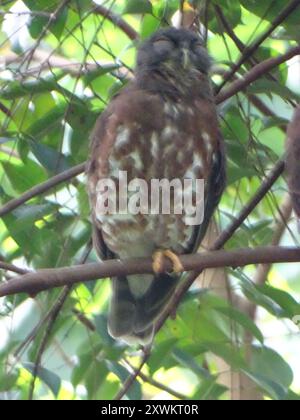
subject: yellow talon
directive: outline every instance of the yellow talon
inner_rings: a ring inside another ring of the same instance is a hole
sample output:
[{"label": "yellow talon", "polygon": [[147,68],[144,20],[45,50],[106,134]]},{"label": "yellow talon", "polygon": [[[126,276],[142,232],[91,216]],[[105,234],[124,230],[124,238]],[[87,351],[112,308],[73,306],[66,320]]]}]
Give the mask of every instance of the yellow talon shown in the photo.
[{"label": "yellow talon", "polygon": [[178,256],[170,250],[158,250],[160,251],[156,251],[153,255],[153,271],[158,274],[164,272],[164,259],[167,258],[173,263],[173,272],[176,273],[180,273],[184,271],[184,268]]}]

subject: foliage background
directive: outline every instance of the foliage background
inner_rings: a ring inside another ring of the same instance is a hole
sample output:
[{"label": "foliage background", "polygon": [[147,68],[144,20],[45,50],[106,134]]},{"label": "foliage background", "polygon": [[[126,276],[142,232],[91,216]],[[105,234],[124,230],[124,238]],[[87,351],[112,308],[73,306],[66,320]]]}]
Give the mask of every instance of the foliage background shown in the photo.
[{"label": "foliage background", "polygon": [[[0,197],[2,204],[55,175],[85,161],[88,155],[89,135],[95,120],[114,93],[123,86],[131,75],[138,42],[160,27],[179,19],[178,10],[184,10],[185,15],[199,13],[200,20],[208,26],[208,49],[214,60],[213,81],[216,86],[222,84],[222,78],[240,56],[240,50],[262,35],[287,4],[279,0],[217,0],[180,2],[176,0],[129,0],[93,2],[89,0],[24,0],[0,2]],[[300,388],[299,349],[299,328],[292,320],[300,313],[300,265],[280,264],[276,266],[205,272],[184,299],[175,320],[169,320],[157,336],[151,356],[139,376],[128,390],[125,398],[184,399],[299,399]],[[78,285],[69,291],[53,290],[30,299],[24,295],[0,299],[0,399],[112,399],[138,363],[140,352],[110,338],[106,331],[106,316],[110,279]],[[300,94],[300,59],[295,57],[266,74],[219,107],[222,130],[227,144],[229,180],[217,217],[218,228],[211,229],[211,238],[231,223],[257,191],[264,177],[284,153],[285,129]],[[30,269],[67,266],[96,260],[95,252],[90,252],[91,228],[84,176],[80,175],[19,207],[0,220],[0,260]],[[298,245],[298,236],[284,177],[281,177],[226,245],[226,249],[273,244]],[[299,42],[300,7],[271,34],[236,73],[239,78],[257,63],[285,52]],[[0,280],[5,283],[13,274],[1,269]],[[116,26],[107,11],[121,16]]]}]

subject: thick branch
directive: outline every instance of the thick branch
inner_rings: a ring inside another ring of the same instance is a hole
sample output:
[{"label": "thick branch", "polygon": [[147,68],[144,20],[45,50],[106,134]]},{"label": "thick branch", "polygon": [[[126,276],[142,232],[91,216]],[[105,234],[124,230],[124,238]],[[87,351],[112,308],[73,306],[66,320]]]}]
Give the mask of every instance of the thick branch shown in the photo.
[{"label": "thick branch", "polygon": [[15,209],[23,204],[27,201],[33,198],[46,192],[57,185],[70,179],[75,177],[83,172],[84,172],[86,164],[84,163],[76,166],[53,177],[45,182],[38,185],[27,191],[22,195],[17,198],[10,201],[5,204],[0,210],[0,217],[2,217]]},{"label": "thick branch", "polygon": [[300,46],[295,46],[297,47],[292,48],[284,54],[278,56],[264,61],[260,63],[255,66],[241,78],[232,83],[225,91],[220,93],[216,96],[216,100],[217,104],[223,102],[233,96],[237,93],[244,89],[259,78],[265,74],[273,68],[287,61],[293,57],[300,54]]},{"label": "thick branch", "polygon": [[[110,277],[149,273],[153,273],[152,263],[151,259],[139,258],[126,260],[111,260],[101,263],[94,263],[83,266],[78,266],[49,269],[45,269],[19,276],[8,282],[0,286],[0,297],[24,292],[34,296],[37,293],[51,288]],[[259,247],[254,249],[246,248],[233,251],[213,251],[197,254],[180,256],[185,271],[190,271],[195,270],[200,271],[207,268],[230,267],[242,267],[253,264],[292,262],[300,262],[300,248],[276,247]],[[167,259],[163,270],[168,271],[172,270],[171,264]]]}]

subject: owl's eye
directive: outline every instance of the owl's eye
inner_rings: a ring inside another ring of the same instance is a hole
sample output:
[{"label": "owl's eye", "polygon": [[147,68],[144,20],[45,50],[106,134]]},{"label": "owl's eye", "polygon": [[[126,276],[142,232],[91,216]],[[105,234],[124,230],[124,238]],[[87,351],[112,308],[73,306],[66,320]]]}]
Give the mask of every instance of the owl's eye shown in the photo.
[{"label": "owl's eye", "polygon": [[197,54],[201,54],[202,53],[204,49],[203,45],[199,42],[195,43],[193,47],[193,51]]},{"label": "owl's eye", "polygon": [[159,52],[166,52],[171,51],[174,47],[174,43],[170,40],[163,38],[159,39],[154,42],[154,48]]}]

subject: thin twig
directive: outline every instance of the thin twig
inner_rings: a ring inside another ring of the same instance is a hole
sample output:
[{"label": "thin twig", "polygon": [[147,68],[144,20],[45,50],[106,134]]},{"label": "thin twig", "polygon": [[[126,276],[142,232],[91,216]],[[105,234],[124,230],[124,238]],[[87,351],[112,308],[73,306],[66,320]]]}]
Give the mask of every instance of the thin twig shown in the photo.
[{"label": "thin twig", "polygon": [[[178,399],[182,400],[186,400],[189,398],[188,397],[184,395],[153,379],[152,377],[148,376],[141,372],[139,372],[138,375],[143,381],[148,383],[154,387],[155,387],[164,391]],[[125,362],[133,372],[133,374],[136,370],[136,368],[132,366],[130,362],[126,359]]]},{"label": "thin twig", "polygon": [[95,7],[94,11],[98,14],[109,20],[126,34],[131,40],[135,40],[139,38],[139,34],[128,23],[118,15],[112,12],[112,11],[101,5],[99,5]]},{"label": "thin twig", "polygon": [[53,328],[53,326],[69,294],[71,286],[67,286],[69,287],[65,287],[49,313],[49,321],[44,332],[44,335],[40,345],[37,351],[37,356],[35,361],[34,368],[32,374],[32,379],[30,383],[29,391],[28,400],[32,400],[33,398],[36,380],[39,372],[42,356],[47,346],[49,338]]},{"label": "thin twig", "polygon": [[52,13],[49,13],[41,11],[31,11],[33,10],[27,11],[22,11],[0,10],[0,15],[4,15],[4,16],[9,14],[18,16],[22,16],[26,15],[30,16],[41,17],[51,18],[52,17]]},{"label": "thin twig", "polygon": [[[57,318],[65,303],[72,289],[72,284],[64,287],[52,308],[48,313],[48,323],[42,340],[37,351],[37,355],[34,366],[31,383],[30,384],[29,395],[28,399],[31,400],[33,399],[34,391],[36,380],[40,367],[43,354],[46,348],[52,331]],[[88,258],[92,248],[92,243],[90,242],[86,247],[86,249],[81,259],[80,264],[84,265]]]},{"label": "thin twig", "polygon": [[287,18],[300,4],[300,0],[292,0],[288,5],[274,20],[269,27],[264,33],[259,36],[257,40],[245,49],[237,63],[233,67],[217,90],[218,94],[224,86],[240,68],[255,52],[260,46],[272,33],[278,26],[284,22]]},{"label": "thin twig", "polygon": [[75,177],[84,172],[86,164],[82,163],[53,177],[46,181],[32,188],[17,198],[11,200],[4,205],[0,210],[0,218],[12,211],[26,202],[31,199],[48,191],[59,184],[69,180]]},{"label": "thin twig", "polygon": [[216,99],[217,104],[223,102],[233,96],[237,93],[246,88],[252,83],[275,67],[287,61],[293,57],[300,54],[300,45],[292,48],[284,54],[278,56],[264,61],[260,63],[255,66],[241,78],[240,78],[235,81],[224,91],[217,94]]},{"label": "thin twig", "polygon": [[241,212],[236,219],[234,219],[230,225],[226,229],[222,231],[219,237],[214,245],[214,249],[220,249],[232,236],[252,212],[269,191],[271,188],[282,174],[284,170],[285,166],[285,162],[283,160],[279,160],[272,170],[268,176],[262,183],[260,187],[253,198],[246,204]]},{"label": "thin twig", "polygon": [[[221,7],[219,5],[215,5],[214,7],[217,15],[221,22],[225,30],[234,43],[241,53],[243,53],[246,49],[247,48],[245,44],[241,41],[235,33],[230,24],[227,20],[223,12]],[[257,65],[258,63],[258,59],[257,61],[254,55],[248,58],[249,63],[253,66]],[[269,72],[264,75],[269,79],[277,83],[278,83],[278,80]],[[252,95],[252,99],[253,97],[256,99],[256,103],[262,102],[260,103],[263,104],[263,102],[258,98],[253,95]],[[292,100],[288,99],[288,102],[294,107],[295,105]],[[228,72],[226,72],[226,77],[228,74]],[[251,95],[249,95],[249,99],[251,99],[250,97]],[[249,66],[247,66],[248,70]]]},{"label": "thin twig", "polygon": [[29,270],[23,269],[12,264],[8,263],[5,262],[0,260],[0,269],[7,271],[9,271],[22,275],[26,274],[30,271]]},{"label": "thin twig", "polygon": [[140,364],[136,370],[127,378],[119,392],[116,395],[113,399],[114,400],[120,400],[124,397],[135,381],[137,377],[140,374],[143,367],[147,361],[150,356],[150,350],[149,348],[146,350],[144,350],[143,356],[141,360]]},{"label": "thin twig", "polygon": [[[274,246],[278,246],[287,227],[287,224],[291,216],[292,212],[292,203],[289,194],[286,194],[284,201],[280,209],[279,208],[279,213],[275,221],[274,231],[272,239],[270,245]],[[264,284],[268,277],[268,275],[271,269],[271,264],[265,264],[263,265],[259,265],[255,274],[253,278],[253,283],[260,285]]]},{"label": "thin twig", "polygon": [[12,118],[12,114],[10,110],[3,104],[0,101],[0,111],[2,111],[7,117]]}]

